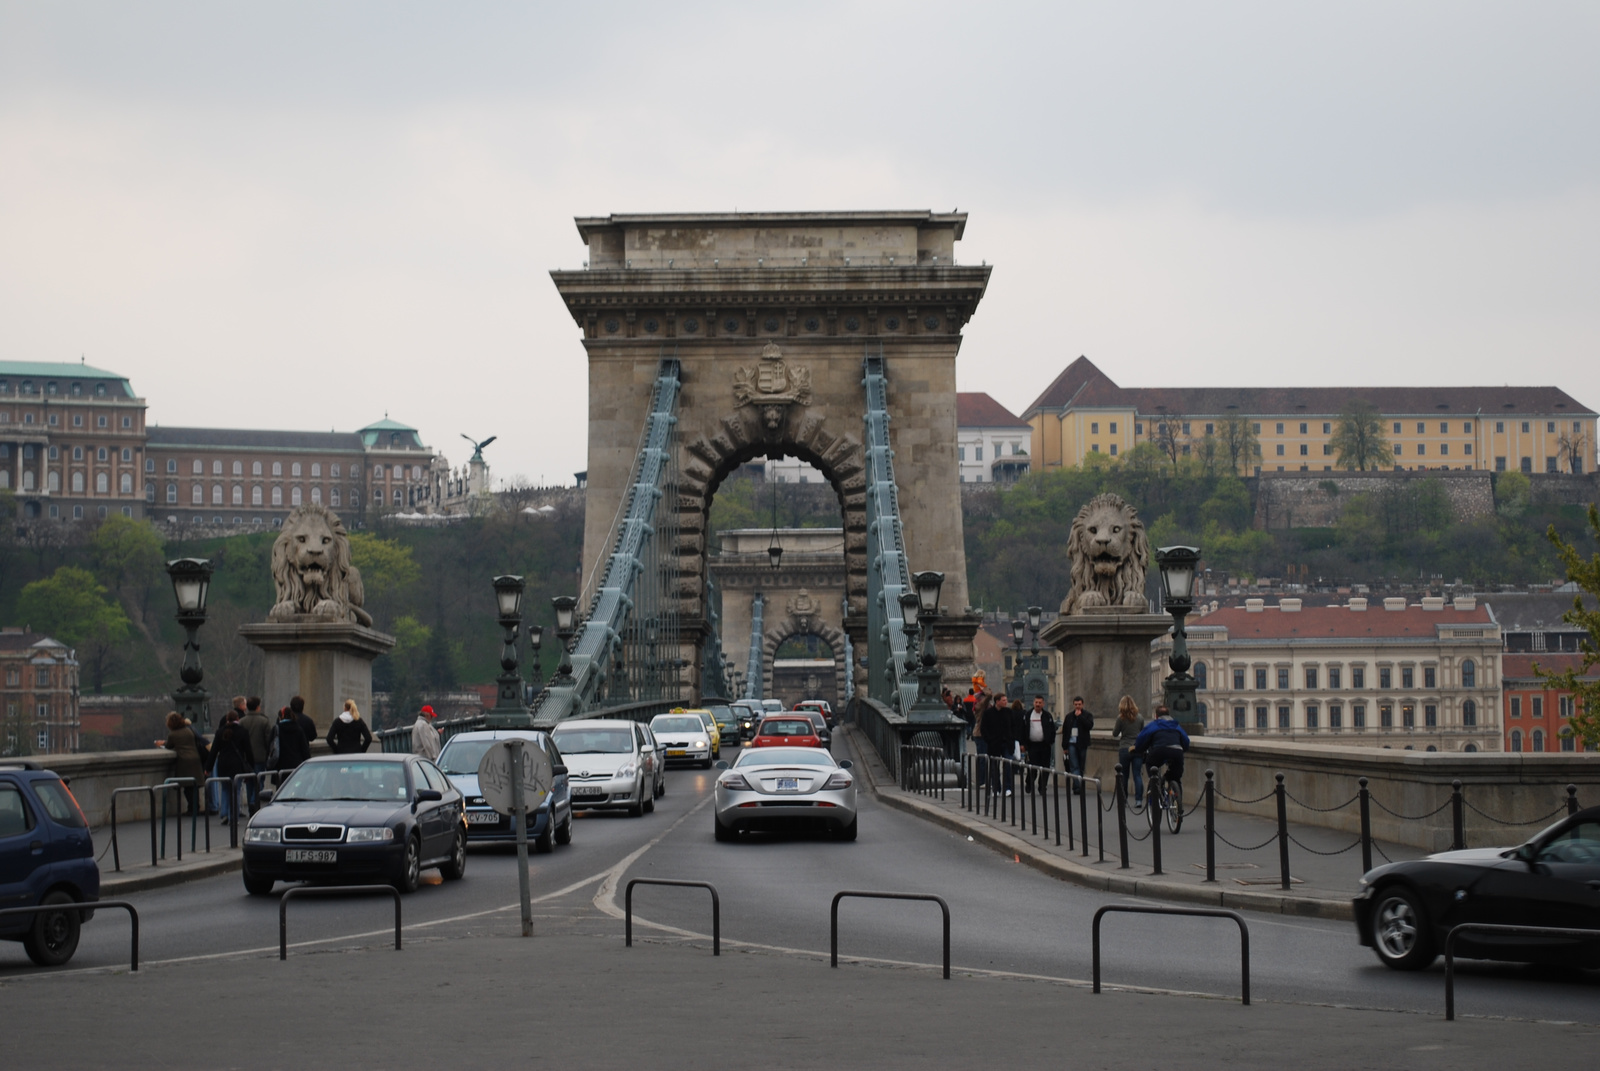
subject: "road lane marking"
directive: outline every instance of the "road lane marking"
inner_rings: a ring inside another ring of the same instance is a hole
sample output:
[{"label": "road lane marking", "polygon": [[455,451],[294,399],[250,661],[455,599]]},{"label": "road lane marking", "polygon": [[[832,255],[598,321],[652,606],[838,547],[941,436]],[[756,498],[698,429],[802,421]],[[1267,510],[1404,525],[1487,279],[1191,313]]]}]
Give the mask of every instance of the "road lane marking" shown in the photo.
[{"label": "road lane marking", "polygon": [[663,832],[624,858],[606,872],[605,879],[592,901],[595,907],[611,917],[620,919],[624,917],[624,911],[615,904],[617,882],[621,875],[649,850],[657,845],[692,816],[716,799],[713,792],[685,813]]}]

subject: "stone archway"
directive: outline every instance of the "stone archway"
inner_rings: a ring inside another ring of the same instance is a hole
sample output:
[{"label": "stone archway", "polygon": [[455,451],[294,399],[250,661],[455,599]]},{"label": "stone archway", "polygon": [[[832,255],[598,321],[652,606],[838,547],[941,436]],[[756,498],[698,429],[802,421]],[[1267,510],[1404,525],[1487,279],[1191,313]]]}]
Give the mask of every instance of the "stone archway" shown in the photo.
[{"label": "stone archway", "polygon": [[832,648],[834,656],[834,694],[843,700],[846,695],[846,637],[843,631],[828,624],[815,615],[802,615],[790,613],[764,631],[762,658],[765,695],[775,696],[775,664],[777,651],[785,642],[794,637],[810,635],[818,636]]},{"label": "stone archway", "polygon": [[552,272],[553,280],[582,334],[589,367],[587,493],[582,576],[588,581],[608,554],[613,523],[625,498],[660,361],[672,357],[680,370],[676,433],[678,481],[661,504],[674,511],[678,656],[689,663],[698,695],[699,648],[706,638],[707,510],[719,484],[743,462],[766,456],[795,456],[817,467],[839,495],[844,527],[848,634],[865,651],[867,563],[863,361],[867,353],[883,357],[888,381],[889,433],[908,558],[913,568],[942,571],[946,612],[936,633],[941,661],[953,677],[970,671],[977,618],[969,613],[956,450],[956,360],[964,327],[984,295],[990,268],[955,264],[954,247],[964,231],[965,215],[910,212],[619,215],[576,221],[589,253],[584,270]]}]

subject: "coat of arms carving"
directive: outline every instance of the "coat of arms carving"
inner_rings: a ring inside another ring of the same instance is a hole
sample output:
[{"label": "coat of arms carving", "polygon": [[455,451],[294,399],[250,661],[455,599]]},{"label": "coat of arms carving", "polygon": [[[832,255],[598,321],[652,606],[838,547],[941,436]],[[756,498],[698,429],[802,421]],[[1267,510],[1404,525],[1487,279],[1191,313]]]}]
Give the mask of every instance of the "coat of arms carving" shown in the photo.
[{"label": "coat of arms carving", "polygon": [[743,366],[735,371],[733,387],[736,406],[754,406],[759,410],[763,427],[769,432],[778,430],[785,422],[791,405],[810,405],[812,392],[809,370],[804,366],[785,364],[780,346],[770,341],[763,349],[760,362],[756,367]]}]

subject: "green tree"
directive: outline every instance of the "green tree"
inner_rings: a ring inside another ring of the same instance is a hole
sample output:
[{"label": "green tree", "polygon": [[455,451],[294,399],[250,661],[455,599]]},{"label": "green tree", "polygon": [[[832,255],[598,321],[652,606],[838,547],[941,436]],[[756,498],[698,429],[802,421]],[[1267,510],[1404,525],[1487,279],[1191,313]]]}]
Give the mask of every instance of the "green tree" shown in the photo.
[{"label": "green tree", "polygon": [[119,599],[130,616],[150,638],[145,622],[149,612],[151,596],[163,578],[165,562],[161,537],[149,523],[114,514],[99,525],[91,539],[90,548],[96,572],[101,580]]},{"label": "green tree", "polygon": [[1218,426],[1218,436],[1223,454],[1228,458],[1232,472],[1237,475],[1249,475],[1255,462],[1262,456],[1254,422],[1242,416],[1232,416],[1223,419]]},{"label": "green tree", "polygon": [[1330,442],[1341,466],[1348,470],[1367,471],[1394,465],[1394,456],[1384,431],[1382,418],[1378,410],[1365,400],[1352,399],[1341,414]]},{"label": "green tree", "polygon": [[22,589],[17,602],[17,613],[31,628],[45,633],[77,650],[80,662],[89,669],[94,692],[101,693],[107,668],[119,647],[129,639],[130,622],[122,608],[87,569],[63,565],[50,577],[32,582]]},{"label": "green tree", "polygon": [[[1569,723],[1573,732],[1582,739],[1588,750],[1600,749],[1600,678],[1590,677],[1588,672],[1600,659],[1600,611],[1585,608],[1583,594],[1574,597],[1573,609],[1563,614],[1563,621],[1583,627],[1589,634],[1582,642],[1580,666],[1558,673],[1547,671],[1535,663],[1534,669],[1548,687],[1570,692],[1574,699],[1574,711]],[[1576,547],[1561,536],[1552,524],[1546,536],[1555,547],[1566,568],[1566,577],[1593,599],[1600,599],[1600,553],[1592,554],[1586,562]],[[1587,512],[1587,523],[1592,538],[1600,541],[1600,509],[1590,503]]]}]

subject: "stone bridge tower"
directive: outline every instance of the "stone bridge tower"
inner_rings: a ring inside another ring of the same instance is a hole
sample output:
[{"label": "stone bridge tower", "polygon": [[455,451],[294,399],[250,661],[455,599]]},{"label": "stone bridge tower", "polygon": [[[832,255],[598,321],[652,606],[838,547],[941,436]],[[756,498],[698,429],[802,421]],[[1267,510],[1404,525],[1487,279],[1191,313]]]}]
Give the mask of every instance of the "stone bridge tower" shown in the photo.
[{"label": "stone bridge tower", "polygon": [[962,681],[972,671],[976,618],[969,614],[956,448],[956,360],[965,326],[985,292],[990,268],[956,264],[953,250],[966,224],[964,213],[884,212],[617,215],[576,220],[589,254],[584,271],[552,271],[552,278],[582,334],[589,361],[588,490],[583,566],[586,582],[609,551],[607,541],[633,465],[660,358],[676,357],[684,377],[678,412],[679,483],[675,495],[679,654],[698,672],[697,648],[705,633],[706,515],[717,486],[742,463],[762,457],[795,456],[817,467],[838,494],[844,520],[843,557],[850,614],[842,623],[859,653],[866,648],[867,542],[865,510],[863,357],[883,354],[889,383],[890,434],[910,568],[943,571],[945,615],[935,633],[946,681]]}]

